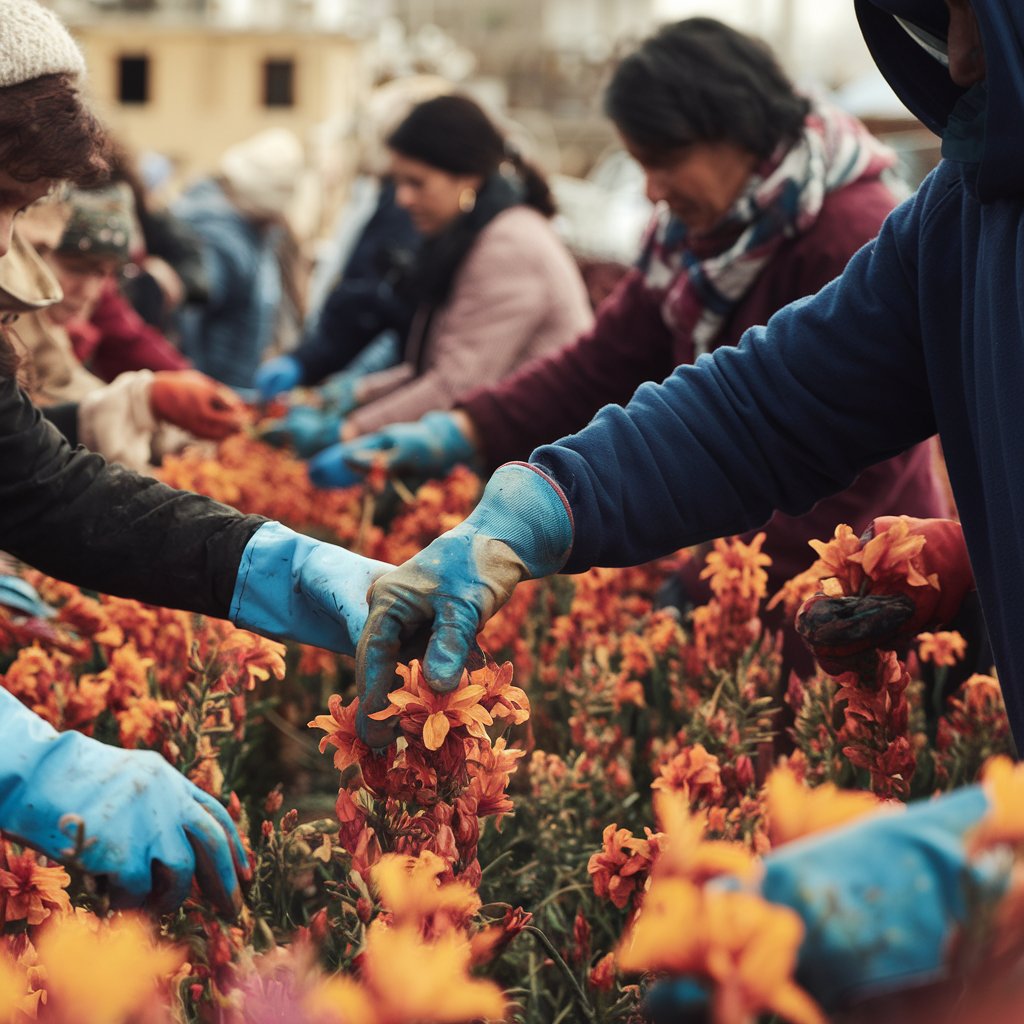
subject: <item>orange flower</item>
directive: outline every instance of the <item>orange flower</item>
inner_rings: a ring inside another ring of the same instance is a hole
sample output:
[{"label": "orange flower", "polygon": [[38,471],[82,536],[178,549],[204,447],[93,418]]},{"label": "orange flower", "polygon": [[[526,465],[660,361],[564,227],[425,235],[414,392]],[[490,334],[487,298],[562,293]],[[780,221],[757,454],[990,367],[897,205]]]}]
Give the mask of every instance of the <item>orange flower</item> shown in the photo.
[{"label": "orange flower", "polygon": [[821,579],[836,579],[840,584],[845,595],[858,594],[864,579],[864,570],[859,560],[851,557],[861,551],[860,539],[849,525],[841,524],[835,528],[833,539],[826,542],[814,540],[808,542],[817,555],[821,564]]},{"label": "orange flower", "polygon": [[470,673],[470,683],[484,686],[485,694],[480,702],[493,717],[509,719],[511,725],[520,725],[530,718],[530,707],[529,700],[524,690],[512,685],[513,669],[511,662],[506,662],[499,667],[491,663]]},{"label": "orange flower", "polygon": [[665,790],[677,793],[685,797],[691,806],[716,804],[723,798],[724,790],[721,780],[721,771],[718,759],[698,743],[682,750],[669,761],[661,766],[659,776],[651,785],[652,790]]},{"label": "orange flower", "polygon": [[713,984],[713,1019],[719,1024],[743,1024],[761,1013],[774,1013],[793,1024],[825,1024],[824,1012],[791,980],[805,929],[798,913],[788,908],[774,905],[753,894],[703,889],[681,878],[660,878],[653,881],[637,917],[621,943],[617,955],[619,967],[627,971],[659,971],[699,977]]},{"label": "orange flower", "polygon": [[602,898],[608,898],[618,908],[624,908],[636,892],[641,891],[646,883],[652,861],[650,842],[636,839],[629,829],[620,829],[613,823],[605,828],[603,834],[603,849],[589,857],[588,868],[595,894]]},{"label": "orange flower", "polygon": [[790,767],[779,767],[771,773],[765,784],[765,794],[769,836],[773,846],[778,846],[802,837],[839,826],[876,810],[883,805],[872,793],[840,790],[831,783],[824,783],[813,789],[802,783]]},{"label": "orange flower", "polygon": [[962,660],[966,653],[966,640],[961,634],[955,631],[940,631],[935,633],[923,632],[918,635],[918,655],[923,662],[932,662],[938,667],[950,667]]},{"label": "orange flower", "polygon": [[738,602],[755,605],[765,596],[768,576],[763,568],[771,564],[772,559],[761,551],[766,535],[761,531],[747,544],[737,538],[715,540],[713,551],[707,555],[705,568],[701,571],[700,579],[709,579],[712,592],[720,600],[729,596]]},{"label": "orange flower", "polygon": [[314,720],[308,723],[308,728],[317,728],[325,731],[325,735],[320,739],[319,749],[322,754],[329,745],[335,747],[334,764],[337,771],[343,771],[351,765],[360,763],[369,753],[370,748],[358,737],[355,724],[359,701],[358,697],[347,706],[342,705],[342,698],[335,694],[328,699],[329,714],[317,716]]},{"label": "orange flower", "polygon": [[267,680],[272,676],[277,679],[283,679],[285,674],[284,654],[286,649],[283,644],[241,629],[235,629],[221,644],[217,654],[225,673],[233,687],[240,685],[249,690],[254,689],[257,682]]},{"label": "orange flower", "polygon": [[877,534],[863,546],[862,551],[851,553],[849,561],[861,564],[865,573],[875,583],[904,583],[914,587],[928,586],[939,590],[938,578],[933,574],[926,577],[921,570],[920,556],[927,539],[921,534],[911,534],[910,524],[904,519],[898,519],[886,530]]},{"label": "orange flower", "polygon": [[2,920],[7,922],[25,920],[28,925],[38,925],[54,912],[65,913],[70,909],[70,899],[66,890],[71,878],[62,866],[48,867],[38,864],[36,853],[27,850],[20,854],[13,853],[4,843],[3,855],[0,859],[0,898],[2,902]]},{"label": "orange flower", "polygon": [[445,694],[437,693],[430,688],[422,674],[419,662],[414,660],[407,666],[399,665],[396,672],[405,679],[403,687],[389,693],[390,707],[368,716],[375,720],[384,720],[397,716],[402,730],[413,736],[422,735],[424,746],[431,751],[440,749],[451,729],[463,726],[468,734],[482,739],[487,737],[485,726],[493,723],[492,715],[480,704],[487,691],[483,685],[469,683],[469,674],[465,672],[457,689]]},{"label": "orange flower", "polygon": [[968,842],[968,852],[973,855],[991,847],[1001,845],[1017,846],[1024,842],[1024,765],[1016,764],[1007,757],[1001,756],[992,759],[985,767],[982,778],[984,790],[989,802],[989,811],[971,833]]}]

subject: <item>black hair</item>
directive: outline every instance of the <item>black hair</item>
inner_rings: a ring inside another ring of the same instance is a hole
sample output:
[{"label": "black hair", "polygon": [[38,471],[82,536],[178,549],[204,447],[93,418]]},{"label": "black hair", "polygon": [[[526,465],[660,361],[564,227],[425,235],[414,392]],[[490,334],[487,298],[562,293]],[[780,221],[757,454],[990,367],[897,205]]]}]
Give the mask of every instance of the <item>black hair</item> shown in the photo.
[{"label": "black hair", "polygon": [[542,173],[507,143],[503,135],[479,105],[467,96],[454,94],[440,96],[417,105],[388,137],[386,143],[389,148],[407,157],[454,175],[478,175],[486,180],[499,172],[504,163],[510,164],[522,186],[524,203],[547,217],[553,216],[556,210],[550,189]]},{"label": "black hair", "polygon": [[696,17],[665,26],[617,65],[604,97],[605,112],[625,137],[642,150],[649,151],[653,159],[695,143],[730,142],[762,159],[769,156],[783,143],[793,143],[799,136],[811,104],[797,93],[765,43],[711,18]]}]

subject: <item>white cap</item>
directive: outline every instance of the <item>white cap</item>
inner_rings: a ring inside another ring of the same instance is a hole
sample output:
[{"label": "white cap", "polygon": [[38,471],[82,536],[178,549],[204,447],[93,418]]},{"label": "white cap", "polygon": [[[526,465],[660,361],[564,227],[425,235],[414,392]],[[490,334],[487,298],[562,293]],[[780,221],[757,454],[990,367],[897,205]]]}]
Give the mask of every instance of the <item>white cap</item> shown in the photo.
[{"label": "white cap", "polygon": [[16,85],[50,74],[66,74],[79,81],[85,76],[85,64],[81,51],[57,16],[34,0],[0,0],[0,88]]},{"label": "white cap", "polygon": [[274,216],[283,214],[293,197],[304,163],[303,148],[297,137],[285,128],[272,128],[264,131],[228,149],[222,156],[219,171],[240,207],[253,214]]}]

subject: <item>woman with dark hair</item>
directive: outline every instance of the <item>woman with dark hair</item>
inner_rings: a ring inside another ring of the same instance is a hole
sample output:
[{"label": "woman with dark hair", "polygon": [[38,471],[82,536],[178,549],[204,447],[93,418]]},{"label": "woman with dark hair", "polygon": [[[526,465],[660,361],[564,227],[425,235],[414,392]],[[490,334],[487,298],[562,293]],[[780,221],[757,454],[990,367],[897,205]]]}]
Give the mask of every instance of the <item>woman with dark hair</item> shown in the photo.
[{"label": "woman with dark hair", "polygon": [[[17,359],[7,334],[17,313],[40,309],[60,299],[60,290],[46,265],[12,231],[15,216],[66,177],[87,185],[104,173],[103,137],[82,104],[77,86],[85,67],[79,50],[56,17],[33,0],[0,0],[0,254],[3,264],[0,317],[0,546],[15,556],[57,577],[100,591],[230,619],[239,626],[351,653],[366,612],[365,589],[385,566],[196,495],[181,492],[112,465],[84,449],[73,450],[32,404],[16,380]],[[0,688],[0,829],[57,860],[74,857],[81,869],[106,878],[116,904],[172,910],[188,895],[194,879],[222,913],[233,914],[240,907],[240,883],[250,876],[245,852],[224,806],[176,772],[157,752],[120,750],[73,731],[58,733],[5,689]]]},{"label": "woman with dark hair", "polygon": [[[796,92],[763,44],[715,20],[696,18],[665,26],[619,64],[608,86],[604,104],[624,143],[646,172],[648,197],[658,204],[636,265],[599,309],[594,327],[569,346],[531,364],[505,381],[459,395],[452,413],[392,428],[321,454],[310,467],[317,483],[338,486],[354,481],[353,463],[367,466],[383,450],[393,472],[435,476],[458,461],[478,461],[491,470],[510,460],[526,459],[535,447],[581,430],[605,404],[625,404],[644,381],[662,381],[676,366],[694,362],[700,355],[737,342],[747,327],[765,322],[786,303],[814,293],[843,271],[849,258],[875,235],[896,201],[881,177],[894,159],[856,120],[825,104],[812,103]],[[933,468],[933,451],[927,443],[865,471],[853,485],[799,517],[778,513],[765,525],[764,551],[771,556],[770,585],[774,591],[813,562],[809,540],[830,536],[837,522],[864,529],[875,516],[899,512],[924,517],[948,513]],[[707,583],[699,579],[702,559],[692,559],[663,599],[682,606],[707,599]],[[787,655],[791,665],[810,670],[811,659],[791,630],[787,632]],[[781,607],[771,624],[784,626]]]},{"label": "woman with dark hair", "polygon": [[290,439],[300,454],[311,455],[330,444],[434,411],[450,409],[455,399],[471,387],[498,381],[532,358],[560,349],[590,324],[592,318],[585,288],[575,263],[549,223],[556,209],[541,173],[515,150],[475,101],[460,95],[443,95],[417,105],[387,139],[397,204],[407,211],[424,241],[400,286],[416,308],[406,341],[404,363],[362,378],[356,385],[356,409],[346,418],[301,408],[293,409],[275,436]]}]

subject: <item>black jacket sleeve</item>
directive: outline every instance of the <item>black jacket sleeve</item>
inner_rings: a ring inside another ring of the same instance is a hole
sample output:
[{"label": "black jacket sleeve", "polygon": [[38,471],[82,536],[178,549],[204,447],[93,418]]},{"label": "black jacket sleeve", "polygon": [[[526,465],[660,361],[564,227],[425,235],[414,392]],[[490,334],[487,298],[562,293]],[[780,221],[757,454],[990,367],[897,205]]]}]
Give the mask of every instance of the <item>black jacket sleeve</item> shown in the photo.
[{"label": "black jacket sleeve", "polygon": [[47,421],[57,428],[72,447],[79,445],[78,434],[78,416],[79,408],[78,403],[64,403],[62,404],[45,407],[40,410]]},{"label": "black jacket sleeve", "polygon": [[0,378],[0,547],[33,566],[64,580],[103,592],[226,618],[241,556],[251,536],[265,520],[256,516],[247,516],[207,498],[177,490],[104,461],[102,457],[82,449],[72,449],[56,429],[48,423],[11,378]]}]

